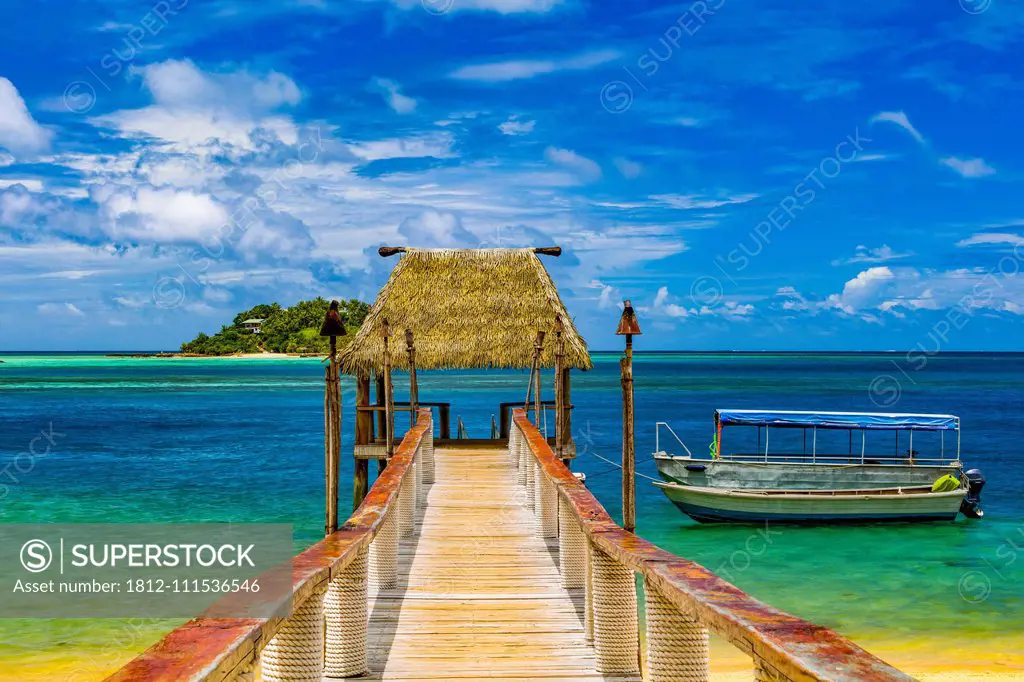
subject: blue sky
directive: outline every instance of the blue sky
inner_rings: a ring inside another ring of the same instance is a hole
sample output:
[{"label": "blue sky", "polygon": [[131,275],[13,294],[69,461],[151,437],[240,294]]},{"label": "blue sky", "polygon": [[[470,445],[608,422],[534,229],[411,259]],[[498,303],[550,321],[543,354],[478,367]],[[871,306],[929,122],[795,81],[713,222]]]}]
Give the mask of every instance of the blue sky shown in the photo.
[{"label": "blue sky", "polygon": [[394,262],[375,256],[379,244],[443,247],[563,245],[566,255],[546,261],[579,327],[595,349],[613,348],[619,301],[632,299],[645,330],[640,349],[1020,349],[1024,319],[1024,210],[1021,195],[1024,4],[1018,0],[846,1],[710,0],[691,2],[559,0],[166,0],[161,2],[40,0],[0,11],[0,349],[171,349],[200,330],[214,331],[237,310],[272,299],[284,304],[316,295],[372,299]]}]

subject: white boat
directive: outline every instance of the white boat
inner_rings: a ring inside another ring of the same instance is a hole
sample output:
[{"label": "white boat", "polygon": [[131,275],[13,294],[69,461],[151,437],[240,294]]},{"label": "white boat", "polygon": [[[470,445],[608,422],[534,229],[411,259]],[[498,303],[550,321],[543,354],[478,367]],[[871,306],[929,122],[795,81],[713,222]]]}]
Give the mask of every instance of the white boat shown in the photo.
[{"label": "white boat", "polygon": [[[715,410],[715,436],[708,457],[696,458],[666,423],[658,422],[654,458],[659,474],[668,485],[656,484],[675,504],[697,520],[755,520],[777,515],[793,515],[796,521],[847,519],[874,508],[881,510],[861,519],[892,517],[946,518],[932,507],[939,498],[920,497],[937,481],[949,475],[961,482],[962,511],[969,517],[980,518],[980,492],[985,479],[977,469],[965,473],[960,458],[960,419],[954,415],[792,411]],[[841,515],[831,514],[829,501],[851,491],[867,497],[871,503],[862,505],[843,499]],[[723,450],[723,434],[726,427],[756,427],[756,444],[749,431],[746,438],[730,438],[730,451]],[[665,427],[688,454],[673,455],[661,450],[661,429]],[[926,440],[935,451],[924,457],[914,446],[915,433],[920,447]],[[744,492],[757,496],[748,504],[734,505]],[[792,495],[795,508],[790,512],[789,498],[775,499],[776,494]],[[879,432],[894,434],[892,442],[882,442]],[[820,504],[823,514],[811,514],[806,510]],[[924,510],[922,514],[901,512],[903,507]],[[671,486],[690,488],[698,492],[686,494]],[[715,502],[729,503],[716,514]],[[946,503],[953,496],[943,493]],[[892,503],[891,510],[879,505]],[[768,496],[775,501],[765,504]]]},{"label": "white boat", "polygon": [[966,492],[965,486],[946,492],[932,492],[931,486],[887,489],[813,491],[809,490],[744,490],[704,487],[654,482],[680,510],[697,521],[712,522],[836,523],[890,521],[951,521],[956,518]]}]

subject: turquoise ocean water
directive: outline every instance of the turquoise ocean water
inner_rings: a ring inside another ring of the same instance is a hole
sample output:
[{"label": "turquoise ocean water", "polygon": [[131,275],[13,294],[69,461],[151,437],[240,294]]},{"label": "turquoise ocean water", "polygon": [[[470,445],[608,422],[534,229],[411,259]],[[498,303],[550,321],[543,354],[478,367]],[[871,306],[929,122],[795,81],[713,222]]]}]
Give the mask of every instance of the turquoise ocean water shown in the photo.
[{"label": "turquoise ocean water", "polygon": [[[696,455],[707,453],[715,407],[953,413],[963,418],[962,460],[985,473],[984,520],[937,524],[773,529],[769,543],[749,541],[757,529],[741,526],[700,526],[687,520],[645,479],[638,480],[638,532],[662,547],[708,566],[761,600],[869,643],[888,643],[911,656],[976,655],[980,664],[1016,669],[1024,628],[1024,355],[948,355],[911,363],[897,355],[828,355],[640,354],[635,358],[638,472],[653,477],[654,422],[668,421]],[[136,359],[75,355],[6,355],[0,356],[0,477],[0,522],[282,522],[294,524],[296,550],[315,542],[321,533],[323,494],[323,368],[317,359]],[[0,620],[0,672],[18,670],[10,679],[50,679],[41,672],[72,658],[89,663],[88,670],[115,666],[159,637],[170,622]],[[593,455],[618,459],[621,420],[617,354],[596,354],[594,371],[573,375],[574,434],[581,452],[574,469],[588,473],[588,485],[615,517],[619,517],[619,472]],[[523,399],[527,375],[511,371],[423,372],[421,400],[451,400],[453,417],[462,416],[471,437],[485,437],[499,402]],[[350,509],[353,384],[346,380],[341,488],[343,512]],[[14,460],[40,432],[52,430],[54,445],[46,456]],[[404,397],[402,377],[396,378],[396,394]],[[925,451],[929,444],[916,440],[915,449]]]}]

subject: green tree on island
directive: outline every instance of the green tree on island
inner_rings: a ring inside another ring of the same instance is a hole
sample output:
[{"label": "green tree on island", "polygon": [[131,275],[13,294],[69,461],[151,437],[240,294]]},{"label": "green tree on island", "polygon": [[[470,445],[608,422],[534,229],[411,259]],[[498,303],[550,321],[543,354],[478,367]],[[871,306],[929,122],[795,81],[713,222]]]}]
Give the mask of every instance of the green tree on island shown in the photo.
[{"label": "green tree on island", "polygon": [[[221,330],[212,336],[200,332],[194,340],[181,344],[181,353],[201,355],[224,355],[267,352],[320,354],[328,352],[328,339],[319,335],[319,330],[329,307],[329,301],[321,297],[306,301],[300,301],[288,308],[282,308],[278,303],[260,304],[237,314],[230,325],[223,326]],[[340,312],[349,336],[339,338],[339,344],[344,345],[361,325],[369,310],[369,305],[356,299],[340,300]],[[244,325],[245,320],[262,320],[259,333],[255,333]]]}]

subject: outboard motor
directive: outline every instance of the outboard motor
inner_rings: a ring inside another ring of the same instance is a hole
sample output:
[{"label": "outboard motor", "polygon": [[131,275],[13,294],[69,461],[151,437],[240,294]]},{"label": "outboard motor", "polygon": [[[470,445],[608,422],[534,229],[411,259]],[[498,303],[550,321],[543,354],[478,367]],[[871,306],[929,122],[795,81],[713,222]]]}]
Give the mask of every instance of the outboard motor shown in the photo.
[{"label": "outboard motor", "polygon": [[979,469],[972,469],[965,472],[964,476],[966,477],[968,485],[968,491],[964,499],[961,504],[960,510],[967,518],[978,519],[982,518],[984,513],[980,508],[980,498],[981,492],[986,482],[985,478]]}]

